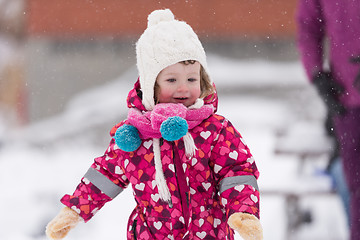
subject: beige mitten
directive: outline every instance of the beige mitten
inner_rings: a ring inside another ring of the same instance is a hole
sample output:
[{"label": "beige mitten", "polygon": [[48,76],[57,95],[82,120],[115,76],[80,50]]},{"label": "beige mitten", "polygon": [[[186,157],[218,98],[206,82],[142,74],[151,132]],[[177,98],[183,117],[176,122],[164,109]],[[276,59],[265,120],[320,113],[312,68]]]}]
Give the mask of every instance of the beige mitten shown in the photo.
[{"label": "beige mitten", "polygon": [[228,220],[228,225],[233,229],[237,231],[244,240],[262,240],[263,238],[263,234],[262,227],[258,218],[253,215],[246,213],[242,213],[238,212],[231,215]]},{"label": "beige mitten", "polygon": [[67,207],[64,207],[54,219],[50,222],[48,224],[46,227],[46,234],[48,238],[55,240],[62,239],[67,235],[69,231],[77,225],[81,220],[81,218],[78,213],[77,213],[73,210]]}]

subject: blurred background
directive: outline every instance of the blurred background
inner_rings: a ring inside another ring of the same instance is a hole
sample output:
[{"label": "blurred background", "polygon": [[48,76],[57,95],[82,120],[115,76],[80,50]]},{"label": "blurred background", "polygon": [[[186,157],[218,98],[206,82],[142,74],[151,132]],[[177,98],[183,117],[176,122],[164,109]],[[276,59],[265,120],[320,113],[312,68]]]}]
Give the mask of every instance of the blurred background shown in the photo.
[{"label": "blurred background", "polygon": [[[297,0],[226,0],[222,1],[204,0],[143,1],[139,0],[0,0],[0,187],[2,191],[0,203],[3,208],[0,218],[0,239],[28,240],[45,239],[44,228],[61,207],[59,200],[63,194],[72,192],[94,158],[103,154],[110,139],[108,133],[113,125],[125,118],[126,114],[125,100],[128,92],[137,78],[135,51],[135,43],[146,27],[148,14],[158,8],[171,8],[176,18],[188,22],[198,35],[207,53],[211,75],[219,91],[219,113],[229,118],[247,141],[261,173],[259,184],[262,193],[261,208],[265,239],[283,240],[296,239],[347,239],[348,233],[346,219],[339,197],[335,194],[331,178],[325,173],[331,142],[323,128],[325,109],[315,91],[308,82],[299,60],[296,43],[295,14]],[[123,194],[103,208],[94,219],[72,231],[67,239],[125,239],[127,217],[135,204],[129,188]]]}]

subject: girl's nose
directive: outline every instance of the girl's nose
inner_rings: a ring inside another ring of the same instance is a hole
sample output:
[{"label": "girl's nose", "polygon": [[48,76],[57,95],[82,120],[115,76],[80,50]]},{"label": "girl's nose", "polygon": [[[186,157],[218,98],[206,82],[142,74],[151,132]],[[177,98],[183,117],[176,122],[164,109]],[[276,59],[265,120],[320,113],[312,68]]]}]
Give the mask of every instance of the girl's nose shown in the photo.
[{"label": "girl's nose", "polygon": [[188,85],[185,83],[180,83],[177,90],[181,92],[185,92],[189,90]]}]

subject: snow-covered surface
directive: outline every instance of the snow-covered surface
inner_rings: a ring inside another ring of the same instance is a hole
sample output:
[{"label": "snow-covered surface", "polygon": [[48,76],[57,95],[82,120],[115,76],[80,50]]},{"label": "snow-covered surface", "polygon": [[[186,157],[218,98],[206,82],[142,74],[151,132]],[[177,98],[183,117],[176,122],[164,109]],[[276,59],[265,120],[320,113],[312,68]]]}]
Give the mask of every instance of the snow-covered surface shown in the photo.
[{"label": "snow-covered surface", "polygon": [[[326,175],[317,174],[326,164],[326,156],[320,155],[303,163],[297,154],[291,153],[275,154],[275,149],[281,148],[280,137],[287,137],[285,142],[292,152],[307,150],[311,145],[315,151],[324,148],[324,144],[311,144],[319,138],[323,139],[322,124],[324,110],[314,91],[307,82],[299,62],[277,63],[260,60],[237,61],[209,54],[209,64],[212,78],[215,82],[219,91],[219,113],[227,117],[241,133],[252,151],[261,174],[259,184],[262,193],[261,204],[261,219],[264,229],[264,239],[269,240],[312,239],[316,240],[327,239],[346,240],[347,233],[344,215],[340,201],[335,195],[314,195],[307,192],[327,192],[331,187],[331,181]],[[0,216],[0,239],[9,240],[45,240],[44,228],[62,207],[59,201],[63,194],[72,192],[91,163],[93,158],[102,155],[108,145],[108,130],[126,115],[125,99],[136,78],[136,68],[134,67],[109,84],[81,93],[71,101],[65,111],[61,114],[34,124],[24,129],[15,131],[10,135],[0,136],[0,187],[2,191],[0,202],[2,209]],[[127,219],[135,204],[129,187],[114,200],[106,205],[91,221],[72,230],[66,239],[108,240],[125,239]],[[289,232],[285,197],[287,193],[296,193],[302,196],[299,203],[301,208],[308,209],[313,213],[313,223],[301,226],[297,231]]]}]

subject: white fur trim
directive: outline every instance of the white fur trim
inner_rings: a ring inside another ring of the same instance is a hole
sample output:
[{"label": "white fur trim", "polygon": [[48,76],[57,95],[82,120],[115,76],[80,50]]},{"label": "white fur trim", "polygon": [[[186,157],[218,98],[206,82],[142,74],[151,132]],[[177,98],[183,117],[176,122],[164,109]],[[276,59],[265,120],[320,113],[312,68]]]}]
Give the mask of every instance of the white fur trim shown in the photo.
[{"label": "white fur trim", "polygon": [[201,108],[204,104],[204,103],[203,99],[198,98],[193,105],[189,106],[188,109],[197,109]]}]

